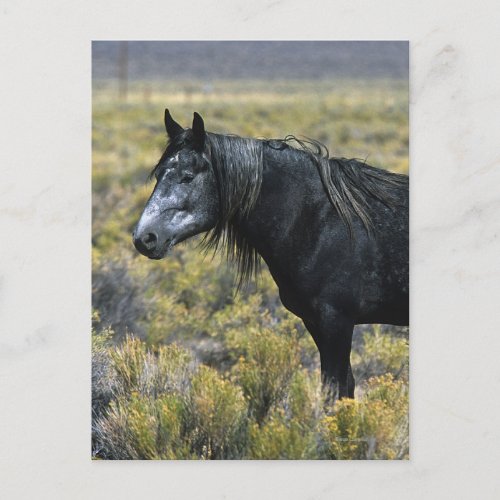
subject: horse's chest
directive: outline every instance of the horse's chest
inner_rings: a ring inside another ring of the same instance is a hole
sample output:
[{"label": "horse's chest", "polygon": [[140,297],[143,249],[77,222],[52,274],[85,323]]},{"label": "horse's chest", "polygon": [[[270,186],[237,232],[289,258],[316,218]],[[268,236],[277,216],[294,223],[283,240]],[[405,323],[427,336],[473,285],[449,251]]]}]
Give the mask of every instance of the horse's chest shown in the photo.
[{"label": "horse's chest", "polygon": [[284,307],[299,317],[305,319],[315,316],[315,309],[316,299],[321,293],[321,279],[309,270],[304,271],[304,266],[300,266],[296,265],[293,272],[288,271],[282,272],[274,267],[268,266],[275,281],[278,286],[280,299]]},{"label": "horse's chest", "polygon": [[291,312],[302,319],[306,319],[314,313],[311,301],[307,294],[288,286],[279,286],[279,293],[280,299],[284,307]]}]

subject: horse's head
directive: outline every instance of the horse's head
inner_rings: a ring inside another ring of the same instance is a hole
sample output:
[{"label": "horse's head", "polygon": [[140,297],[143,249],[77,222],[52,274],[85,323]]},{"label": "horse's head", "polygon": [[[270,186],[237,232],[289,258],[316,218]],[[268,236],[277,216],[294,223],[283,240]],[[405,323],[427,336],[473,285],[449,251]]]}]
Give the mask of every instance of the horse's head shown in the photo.
[{"label": "horse's head", "polygon": [[194,113],[192,129],[183,129],[171,116],[168,110],[165,110],[165,125],[170,141],[155,170],[156,184],[133,234],[134,244],[138,251],[151,259],[161,259],[173,245],[197,234],[210,230],[216,225],[218,216],[218,198],[215,178],[205,151],[206,135],[203,120],[199,114]]}]

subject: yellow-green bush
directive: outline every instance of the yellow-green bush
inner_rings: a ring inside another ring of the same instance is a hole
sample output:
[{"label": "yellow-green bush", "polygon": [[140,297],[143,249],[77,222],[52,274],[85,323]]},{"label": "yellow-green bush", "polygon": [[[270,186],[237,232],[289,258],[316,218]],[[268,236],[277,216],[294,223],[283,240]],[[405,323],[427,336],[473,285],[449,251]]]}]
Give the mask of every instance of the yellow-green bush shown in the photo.
[{"label": "yellow-green bush", "polygon": [[371,378],[362,385],[360,400],[340,400],[332,404],[322,387],[318,370],[310,371],[300,366],[297,339],[269,331],[255,334],[246,352],[232,369],[230,378],[209,367],[196,365],[188,351],[174,344],[151,350],[141,340],[129,337],[117,347],[111,344],[109,331],[96,335],[93,348],[93,372],[106,374],[94,388],[93,399],[99,402],[98,411],[94,411],[93,448],[95,457],[111,459],[216,459],[220,458],[281,459],[331,458],[338,459],[399,459],[408,457],[408,387],[405,379],[395,380],[391,374]]},{"label": "yellow-green bush", "polygon": [[97,420],[95,429],[96,437],[95,452],[99,457],[117,459],[179,459],[198,458],[190,449],[188,440],[183,439],[183,419],[185,403],[181,396],[173,394],[163,394],[156,400],[133,391],[128,398],[122,396],[111,402],[106,417]]},{"label": "yellow-green bush", "polygon": [[[233,457],[239,454],[242,440],[240,435],[245,433],[247,408],[241,389],[219,375],[215,370],[202,366],[197,369],[193,364],[189,352],[175,345],[161,346],[154,352],[147,348],[145,343],[135,338],[128,337],[119,347],[109,347],[110,366],[114,373],[113,398],[108,407],[96,421],[94,429],[95,439],[95,453],[106,458],[131,459],[188,458],[222,458]],[[103,348],[96,344],[95,355]]]},{"label": "yellow-green bush", "polygon": [[317,439],[318,437],[315,429],[302,424],[299,420],[287,419],[283,409],[277,409],[271,413],[266,421],[261,426],[257,423],[252,423],[249,431],[250,437],[250,443],[248,453],[248,458],[253,459],[313,459],[320,458]]},{"label": "yellow-green bush", "polygon": [[258,422],[262,421],[270,409],[285,397],[291,380],[296,370],[300,368],[298,345],[294,338],[276,334],[272,329],[254,333],[248,345],[246,357],[241,356],[233,371],[239,383],[248,402],[251,415],[255,417]]},{"label": "yellow-green bush", "polygon": [[309,374],[306,369],[297,368],[290,382],[283,390],[285,397],[280,403],[272,408],[263,421],[251,423],[249,434],[249,444],[248,457],[252,459],[314,459],[323,458],[324,452],[322,441],[322,419],[327,404],[327,400],[321,386],[319,372]]},{"label": "yellow-green bush", "polygon": [[324,421],[331,457],[338,459],[403,459],[408,458],[408,387],[402,380],[394,380],[391,374],[379,377],[372,378],[368,381],[363,397],[359,400],[344,399],[336,402],[333,415],[325,417]]},{"label": "yellow-green bush", "polygon": [[406,335],[396,336],[382,333],[381,325],[373,325],[368,330],[363,333],[362,340],[362,351],[354,351],[352,355],[352,363],[355,376],[359,380],[364,380],[370,377],[390,373],[396,378],[408,378],[408,368],[409,352],[408,339]]},{"label": "yellow-green bush", "polygon": [[190,439],[201,458],[215,459],[220,458],[236,458],[242,454],[247,413],[247,407],[241,389],[222,377],[214,369],[202,366],[192,379],[189,397],[191,429]]}]

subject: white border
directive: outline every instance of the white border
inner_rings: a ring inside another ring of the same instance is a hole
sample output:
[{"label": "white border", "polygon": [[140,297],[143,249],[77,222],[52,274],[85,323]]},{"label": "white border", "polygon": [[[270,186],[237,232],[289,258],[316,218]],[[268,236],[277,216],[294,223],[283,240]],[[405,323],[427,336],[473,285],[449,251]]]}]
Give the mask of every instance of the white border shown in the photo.
[{"label": "white border", "polygon": [[[83,498],[253,499],[258,498],[316,499],[331,498],[496,498],[500,450],[498,397],[500,337],[496,323],[499,266],[498,125],[499,106],[498,5],[492,0],[476,2],[382,0],[342,1],[267,0],[206,2],[202,1],[55,1],[36,2],[4,0],[0,7],[1,126],[0,171],[1,270],[0,275],[0,486],[2,498]],[[407,462],[227,462],[209,463],[157,462],[90,462],[89,366],[90,256],[90,52],[92,39],[226,39],[411,40],[411,240],[412,284],[411,307],[411,460]]]}]

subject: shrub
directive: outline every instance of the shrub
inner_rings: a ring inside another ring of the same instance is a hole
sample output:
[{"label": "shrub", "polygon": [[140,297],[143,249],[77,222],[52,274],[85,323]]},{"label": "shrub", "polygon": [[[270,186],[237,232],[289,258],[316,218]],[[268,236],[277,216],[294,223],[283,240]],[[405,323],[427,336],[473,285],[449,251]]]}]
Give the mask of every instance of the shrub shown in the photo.
[{"label": "shrub", "polygon": [[299,352],[296,339],[280,335],[271,330],[253,333],[247,348],[247,357],[241,356],[233,371],[234,376],[242,387],[245,397],[249,404],[250,413],[259,423],[263,420],[272,406],[283,400],[285,396],[294,373],[299,367]]},{"label": "shrub", "polygon": [[[94,455],[110,459],[211,458],[232,458],[241,456],[245,448],[245,440],[247,408],[241,389],[218,374],[215,370],[202,366],[197,370],[189,353],[176,345],[160,346],[155,353],[147,348],[145,343],[133,337],[127,337],[119,347],[107,347],[106,366],[113,376],[112,397],[107,408],[95,416],[93,429],[94,441]],[[101,356],[103,345],[100,340],[93,351],[97,356]],[[95,358],[96,365],[103,358]]]},{"label": "shrub", "polygon": [[317,444],[317,437],[314,430],[303,425],[297,420],[290,419],[286,418],[285,413],[283,409],[276,409],[269,416],[266,422],[261,425],[254,423],[251,425],[249,433],[250,437],[249,458],[254,459],[312,459],[319,458]]},{"label": "shrub", "polygon": [[406,380],[396,379],[390,374],[371,378],[360,387],[360,400],[341,400],[331,404],[321,385],[319,371],[312,372],[300,367],[298,341],[294,336],[285,336],[271,331],[255,332],[246,353],[233,368],[229,378],[206,366],[196,366],[190,354],[184,349],[174,344],[151,349],[138,339],[128,336],[119,347],[109,344],[111,332],[107,330],[93,336],[93,452],[96,457],[110,459],[139,459],[186,458],[217,459],[240,458],[296,459],[317,458],[352,459],[387,459],[408,457],[408,392]]},{"label": "shrub", "polygon": [[[91,365],[92,389],[92,414],[93,420],[99,417],[107,407],[113,397],[114,387],[114,374],[111,365],[109,352],[107,345],[113,335],[113,331],[109,329],[104,329],[98,332],[92,327],[92,361]],[[93,312],[93,321],[98,321],[98,312]]]},{"label": "shrub", "polygon": [[379,376],[390,372],[395,378],[401,378],[408,379],[408,368],[409,350],[407,337],[398,337],[390,333],[383,333],[381,325],[373,325],[370,329],[364,332],[362,336],[361,350],[354,350],[351,356],[354,374],[357,381],[362,381],[374,376]]},{"label": "shrub", "polygon": [[139,391],[143,392],[143,385],[144,379],[143,374],[147,375],[147,370],[145,370],[146,358],[146,345],[138,339],[128,336],[120,346],[116,349],[110,350],[110,355],[112,362],[112,366],[116,374],[118,382],[116,391],[123,394],[128,394],[134,391]]},{"label": "shrub", "polygon": [[[146,344],[138,339],[128,336],[120,346],[114,347],[106,344],[108,337],[98,334],[93,345],[93,366],[98,374],[105,372],[112,382],[108,383],[107,391],[100,390],[108,395],[107,406],[94,413],[93,438],[94,455],[104,458],[115,459],[193,458],[188,443],[184,440],[182,433],[185,427],[186,409],[191,376],[196,367],[189,353],[175,344],[160,347],[154,352],[146,348]],[[103,384],[95,386],[101,388]]]},{"label": "shrub", "polygon": [[130,261],[122,259],[107,260],[99,256],[98,252],[93,255],[92,268],[92,304],[94,309],[99,311],[100,316],[97,322],[99,327],[110,327],[114,333],[117,340],[132,331],[143,337],[144,333],[140,320],[145,316],[148,305],[145,300],[147,286],[147,282],[135,280],[130,274],[128,267]]},{"label": "shrub", "polygon": [[195,458],[182,438],[184,403],[182,397],[172,394],[164,394],[158,399],[142,396],[137,393],[132,393],[129,398],[120,397],[112,402],[105,418],[97,419],[96,428],[98,447],[96,451],[100,457],[111,459],[176,459]]},{"label": "shrub", "polygon": [[285,401],[285,407],[291,419],[294,419],[309,427],[313,427],[317,426],[319,421],[322,417],[327,406],[329,398],[321,383],[321,378],[319,370],[310,373],[304,369],[300,369],[294,373],[291,383],[287,392],[287,397]]},{"label": "shrub", "polygon": [[408,458],[408,389],[402,380],[394,380],[393,375],[388,374],[380,377],[373,377],[367,382],[364,395],[361,400],[346,399],[335,402],[334,415],[325,417],[324,421],[331,457],[338,459],[403,459]]},{"label": "shrub", "polygon": [[198,372],[194,375],[189,396],[189,416],[190,438],[193,448],[199,458],[210,459],[237,458],[242,455],[245,445],[245,428],[247,413],[247,407],[241,389],[219,375],[215,370],[205,366],[201,366]]},{"label": "shrub", "polygon": [[309,374],[305,369],[300,369],[294,374],[286,392],[286,396],[279,406],[274,407],[260,424],[256,422],[251,424],[249,434],[249,446],[248,457],[254,459],[313,459],[322,458],[324,451],[321,442],[321,425],[326,399],[321,386],[319,373]]},{"label": "shrub", "polygon": [[115,393],[125,395],[137,392],[143,395],[156,397],[161,394],[174,392],[181,393],[188,387],[190,375],[194,368],[194,361],[187,351],[174,343],[167,346],[159,346],[155,352],[147,348],[146,344],[137,338],[127,336],[121,345],[110,350],[111,364],[116,376]]},{"label": "shrub", "polygon": [[193,332],[196,331],[199,317],[191,311],[173,294],[166,293],[162,296],[154,300],[147,318],[148,324],[146,338],[148,344],[152,346],[167,342],[170,342],[191,337]]}]

